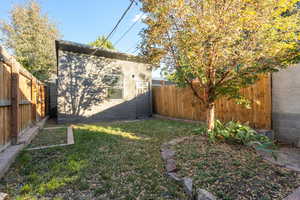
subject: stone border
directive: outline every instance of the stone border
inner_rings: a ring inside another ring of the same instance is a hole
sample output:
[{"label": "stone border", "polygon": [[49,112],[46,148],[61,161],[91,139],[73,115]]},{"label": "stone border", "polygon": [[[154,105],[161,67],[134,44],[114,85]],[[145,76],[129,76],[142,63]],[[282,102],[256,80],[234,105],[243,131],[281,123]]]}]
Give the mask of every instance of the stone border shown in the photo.
[{"label": "stone border", "polygon": [[[56,147],[68,146],[69,145],[75,144],[74,139],[73,130],[72,125],[71,125],[67,127],[67,143],[65,144],[61,144],[45,146],[30,148],[26,149],[27,151],[36,150],[51,148]],[[50,130],[57,129],[66,128],[64,127],[52,127],[49,129],[50,128],[45,128],[46,130]]]},{"label": "stone border", "polygon": [[181,143],[187,139],[191,138],[192,136],[190,137],[185,137],[174,139],[161,145],[161,156],[163,160],[165,163],[165,167],[167,176],[177,183],[182,186],[184,190],[189,197],[190,200],[216,200],[217,198],[209,192],[203,189],[198,188],[196,189],[193,185],[193,179],[189,177],[182,177],[184,178],[179,177],[177,173],[179,170],[176,165],[176,162],[174,158],[176,153],[171,147],[175,145]]},{"label": "stone border", "polygon": [[9,195],[5,193],[0,192],[0,200],[9,200]]},{"label": "stone border", "polygon": [[56,126],[54,127],[47,127],[43,129],[46,130],[51,130],[55,129],[66,128],[62,126]]}]

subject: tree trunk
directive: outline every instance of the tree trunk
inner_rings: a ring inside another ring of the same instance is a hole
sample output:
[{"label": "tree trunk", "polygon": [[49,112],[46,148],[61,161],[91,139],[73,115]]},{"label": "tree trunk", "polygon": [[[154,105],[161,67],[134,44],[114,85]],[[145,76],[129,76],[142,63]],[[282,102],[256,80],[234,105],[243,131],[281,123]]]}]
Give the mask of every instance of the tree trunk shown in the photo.
[{"label": "tree trunk", "polygon": [[207,109],[207,123],[208,131],[212,131],[214,129],[215,113],[215,104],[213,103],[209,103]]}]

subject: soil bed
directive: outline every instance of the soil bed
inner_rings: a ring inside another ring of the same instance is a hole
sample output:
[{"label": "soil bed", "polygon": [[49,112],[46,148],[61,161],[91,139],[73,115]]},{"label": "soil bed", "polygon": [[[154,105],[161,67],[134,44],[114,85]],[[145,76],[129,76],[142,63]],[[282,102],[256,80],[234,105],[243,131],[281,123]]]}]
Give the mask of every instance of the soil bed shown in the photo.
[{"label": "soil bed", "polygon": [[188,176],[193,178],[195,188],[202,188],[211,192],[220,199],[252,199],[267,200],[282,199],[290,194],[295,189],[300,186],[300,174],[296,172],[277,166],[271,164],[266,162],[249,147],[238,145],[233,145],[222,143],[211,144],[205,137],[198,136],[187,140],[179,144],[175,147],[176,151],[176,161],[180,170],[178,173],[181,176]]},{"label": "soil bed", "polygon": [[48,129],[50,130],[45,129],[41,131],[40,132],[28,146],[28,148],[32,148],[46,146],[62,144],[66,144],[67,142],[67,128],[59,128],[55,129]]}]

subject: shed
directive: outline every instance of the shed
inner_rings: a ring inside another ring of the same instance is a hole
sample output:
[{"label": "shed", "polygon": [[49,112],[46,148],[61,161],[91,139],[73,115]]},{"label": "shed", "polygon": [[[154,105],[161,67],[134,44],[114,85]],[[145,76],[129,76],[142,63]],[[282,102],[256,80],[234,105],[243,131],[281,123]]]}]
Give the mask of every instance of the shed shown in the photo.
[{"label": "shed", "polygon": [[140,57],[118,52],[67,41],[60,40],[56,41],[57,63],[57,119],[58,123],[75,122],[88,122],[118,120],[125,120],[149,117],[152,113],[151,81],[152,67],[143,61]]},{"label": "shed", "polygon": [[300,64],[298,64],[293,66],[276,73],[273,73],[272,80],[272,123],[273,129],[278,140],[287,143],[295,144],[296,146],[300,147]]}]

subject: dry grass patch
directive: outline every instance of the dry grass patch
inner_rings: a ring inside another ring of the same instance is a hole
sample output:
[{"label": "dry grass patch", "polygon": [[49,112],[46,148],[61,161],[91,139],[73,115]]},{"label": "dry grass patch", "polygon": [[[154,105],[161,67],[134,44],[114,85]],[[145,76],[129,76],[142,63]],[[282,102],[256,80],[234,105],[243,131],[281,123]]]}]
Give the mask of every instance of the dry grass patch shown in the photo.
[{"label": "dry grass patch", "polygon": [[179,172],[181,176],[187,176],[192,177],[196,188],[202,188],[211,192],[219,198],[228,200],[239,199],[275,200],[276,199],[280,200],[287,196],[295,189],[300,186],[300,175],[295,172],[273,165],[264,161],[261,157],[256,154],[254,150],[249,147],[240,145],[232,145],[224,143],[218,143],[212,144],[204,137],[200,136],[196,136],[176,146],[176,157],[180,170]]}]

